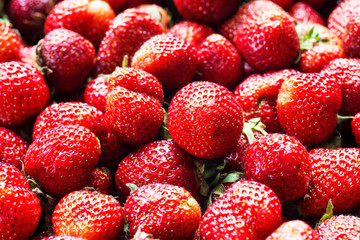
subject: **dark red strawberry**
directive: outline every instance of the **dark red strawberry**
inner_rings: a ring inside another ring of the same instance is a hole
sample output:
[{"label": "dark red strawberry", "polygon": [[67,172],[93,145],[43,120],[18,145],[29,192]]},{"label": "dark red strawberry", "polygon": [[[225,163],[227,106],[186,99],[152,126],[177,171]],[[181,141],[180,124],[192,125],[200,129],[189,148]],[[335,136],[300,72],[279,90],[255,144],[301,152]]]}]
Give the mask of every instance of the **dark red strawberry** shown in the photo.
[{"label": "dark red strawberry", "polygon": [[123,8],[127,1],[128,0],[105,0],[111,7],[114,11],[116,13],[117,13]]},{"label": "dark red strawberry", "polygon": [[85,90],[84,91],[84,101],[90,105],[94,106],[95,107],[104,113],[105,113],[106,96],[109,91],[108,83],[109,77],[109,75],[99,75],[99,76],[90,81],[86,86]]},{"label": "dark red strawberry", "polygon": [[339,215],[331,218],[321,223],[316,230],[319,235],[319,240],[325,240],[329,239],[330,240],[335,239],[339,240],[346,239],[360,239],[360,218],[356,216],[348,215]]},{"label": "dark red strawberry", "polygon": [[115,184],[113,175],[109,169],[105,167],[96,167],[91,173],[90,179],[90,183],[88,186],[93,188],[97,191],[104,194],[111,195],[113,192]]},{"label": "dark red strawberry", "polygon": [[293,220],[284,223],[274,231],[271,235],[266,238],[266,240],[286,240],[290,239],[303,240],[318,240],[319,236],[313,228],[303,221],[301,220]]},{"label": "dark red strawberry", "polygon": [[290,6],[291,6],[294,1],[295,0],[270,0],[275,3],[281,7],[286,10],[288,10]]},{"label": "dark red strawberry", "polygon": [[21,49],[23,44],[20,38],[6,23],[0,22],[0,62],[15,61],[19,60],[20,50]]},{"label": "dark red strawberry", "polygon": [[291,6],[289,10],[289,14],[298,21],[306,23],[316,23],[325,26],[325,21],[323,18],[313,7],[306,3],[302,2],[296,2]]},{"label": "dark red strawberry", "polygon": [[351,123],[352,132],[355,138],[356,143],[360,148],[360,112],[356,114],[352,120]]}]

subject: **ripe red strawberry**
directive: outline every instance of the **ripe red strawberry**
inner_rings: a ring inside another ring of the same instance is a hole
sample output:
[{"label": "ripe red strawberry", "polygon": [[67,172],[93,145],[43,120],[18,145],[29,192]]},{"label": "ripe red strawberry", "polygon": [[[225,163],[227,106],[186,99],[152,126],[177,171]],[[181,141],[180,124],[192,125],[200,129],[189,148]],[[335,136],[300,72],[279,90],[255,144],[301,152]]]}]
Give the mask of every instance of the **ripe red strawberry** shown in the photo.
[{"label": "ripe red strawberry", "polygon": [[20,171],[10,164],[4,163],[0,163],[0,211],[1,215],[0,228],[0,239],[29,239],[35,231],[40,220],[41,214],[41,210],[40,201],[36,195],[31,190],[27,181]]},{"label": "ripe red strawberry", "polygon": [[46,107],[50,98],[50,91],[43,77],[36,67],[25,63],[11,61],[13,62],[8,62],[0,63],[0,85],[1,89],[0,96],[0,126],[11,127],[23,125]]},{"label": "ripe red strawberry", "polygon": [[291,75],[284,81],[280,89],[277,100],[277,112],[280,124],[287,134],[296,138],[303,144],[307,146],[315,145],[324,141],[332,134],[336,127],[337,121],[337,114],[341,105],[341,89],[335,80],[317,73],[301,73]]},{"label": "ripe red strawberry", "polygon": [[152,234],[154,238],[179,240],[182,239],[187,239],[195,232],[199,225],[201,218],[201,212],[200,207],[196,200],[192,197],[190,193],[182,187],[168,184],[156,183],[143,186],[131,193],[126,202],[124,208],[125,216],[126,220],[129,225],[129,232],[132,237],[139,228],[146,233]]},{"label": "ripe red strawberry", "polygon": [[214,83],[201,81],[197,81],[187,85],[177,92],[171,101],[168,112],[167,119],[168,128],[171,136],[177,144],[193,155],[200,158],[213,158],[223,156],[236,148],[237,141],[240,137],[243,126],[243,119],[242,108],[230,91],[221,85]]},{"label": "ripe red strawberry", "polygon": [[149,143],[141,146],[132,152],[121,161],[118,167],[115,177],[117,191],[120,199],[125,201],[130,193],[130,189],[126,184],[131,183],[139,187],[153,183],[165,183],[183,187],[191,193],[194,198],[200,201],[199,185],[194,171],[195,167],[193,163],[194,158],[172,141],[166,140],[162,140]]},{"label": "ripe red strawberry", "polygon": [[20,170],[21,170],[22,166],[22,163],[24,160],[26,152],[29,146],[29,143],[19,135],[13,131],[9,129],[1,127],[0,128],[0,162],[7,163],[13,165]]},{"label": "ripe red strawberry", "polygon": [[39,183],[46,193],[57,198],[60,198],[72,191],[80,189],[87,184],[91,173],[97,164],[100,156],[100,143],[95,134],[85,127],[72,125],[64,126],[49,130],[32,142],[26,154],[25,161],[25,169],[27,173]]},{"label": "ripe red strawberry", "polygon": [[20,49],[21,49],[23,43],[22,42],[19,36],[8,26],[4,23],[0,21],[0,64],[1,62],[14,61],[19,60]]},{"label": "ripe red strawberry", "polygon": [[57,28],[65,28],[78,33],[89,40],[97,49],[108,28],[111,22],[115,18],[115,13],[107,2],[100,0],[79,0],[75,1],[69,0],[64,0],[56,4],[52,9],[46,18],[44,28],[46,34]]},{"label": "ripe red strawberry", "polygon": [[309,188],[301,204],[302,215],[318,217],[324,214],[330,198],[334,206],[334,214],[345,214],[358,209],[358,204],[360,200],[360,190],[359,188],[360,174],[357,170],[359,167],[359,160],[360,149],[352,148],[326,149],[319,148],[310,151],[311,171]]},{"label": "ripe red strawberry", "polygon": [[343,39],[344,45],[344,49],[347,57],[352,58],[360,58],[360,24],[359,26],[360,20],[360,8],[359,10],[359,14],[351,18],[346,26],[346,31]]},{"label": "ripe red strawberry", "polygon": [[95,75],[104,74],[109,74],[113,72],[117,66],[122,66],[124,56],[128,56],[130,60],[141,45],[147,40],[153,36],[164,32],[164,29],[158,21],[147,12],[137,9],[127,9],[116,17],[112,22],[107,31],[100,45],[96,58],[97,62],[96,64]]},{"label": "ripe red strawberry", "polygon": [[220,34],[213,34],[208,36],[198,48],[198,72],[196,80],[199,81],[205,81],[214,82],[226,87],[229,89],[233,89],[240,81],[242,75],[243,69],[243,64],[242,59],[237,50],[235,46],[228,40]]},{"label": "ripe red strawberry", "polygon": [[358,146],[360,147],[360,112],[356,114],[352,120],[351,123],[352,132],[355,138],[355,140]]},{"label": "ripe red strawberry", "polygon": [[318,234],[317,234],[313,228],[303,221],[301,220],[293,220],[284,223],[274,231],[271,235],[266,238],[266,240],[286,240],[290,239],[297,240],[318,240],[319,238]]},{"label": "ripe red strawberry", "polygon": [[114,183],[114,178],[111,172],[108,168],[104,167],[96,167],[91,173],[90,179],[89,182],[90,182],[89,187],[92,187],[97,191],[104,194],[110,195],[113,193],[115,182]]},{"label": "ripe red strawberry", "polygon": [[195,47],[182,38],[172,34],[160,34],[149,39],[137,50],[132,59],[131,66],[135,68],[140,68],[154,75],[162,84],[164,92],[168,92],[177,90],[190,82],[195,75],[197,67],[197,55]]},{"label": "ripe red strawberry", "polygon": [[296,31],[294,22],[286,15],[277,11],[269,12],[258,17],[247,21],[240,26],[236,35],[236,46],[240,53],[244,58],[254,69],[259,71],[278,70],[290,67],[298,55],[300,47],[300,42]]},{"label": "ripe red strawberry", "polygon": [[39,51],[42,65],[46,68],[47,77],[51,85],[55,86],[55,91],[61,93],[65,93],[73,91],[79,88],[84,83],[91,73],[95,63],[95,50],[91,42],[77,33],[67,29],[58,28],[46,34],[45,38],[41,43]]},{"label": "ripe red strawberry", "polygon": [[332,61],[320,72],[322,74],[337,81],[341,89],[342,95],[342,103],[340,111],[340,114],[344,115],[353,116],[359,112],[360,112],[360,63],[359,59],[340,58]]},{"label": "ripe red strawberry", "polygon": [[317,231],[319,235],[319,239],[321,240],[332,239],[339,239],[337,240],[346,239],[360,239],[360,218],[356,216],[348,215],[339,215],[331,218],[323,222],[318,226]]},{"label": "ripe red strawberry", "polygon": [[244,170],[245,178],[262,183],[270,187],[278,197],[281,202],[287,202],[298,199],[304,196],[308,188],[310,177],[310,161],[309,154],[305,147],[296,139],[287,135],[274,133],[263,136],[249,146],[244,159]]},{"label": "ripe red strawberry", "polygon": [[110,240],[117,240],[120,236],[124,227],[124,213],[118,201],[114,197],[96,192],[92,192],[83,190],[74,191],[62,198],[56,206],[52,216],[53,230],[56,235],[81,237],[86,239],[99,240],[105,239]]},{"label": "ripe red strawberry", "polygon": [[99,76],[90,81],[86,86],[85,90],[84,91],[84,101],[90,105],[95,107],[104,113],[105,113],[106,96],[109,91],[108,83],[109,77],[109,75],[99,75]]},{"label": "ripe red strawberry", "polygon": [[42,240],[85,240],[85,238],[70,236],[54,236],[56,235],[53,236],[42,238]]},{"label": "ripe red strawberry", "polygon": [[273,191],[265,185],[254,181],[240,180],[230,186],[220,198],[207,208],[203,216],[200,226],[200,231],[201,239],[205,240],[210,239],[257,239],[264,239],[276,229],[281,223],[281,205],[279,200]]},{"label": "ripe red strawberry", "polygon": [[306,23],[316,23],[325,26],[325,21],[321,15],[310,5],[306,3],[302,2],[296,2],[291,6],[289,10],[289,14],[298,21]]}]

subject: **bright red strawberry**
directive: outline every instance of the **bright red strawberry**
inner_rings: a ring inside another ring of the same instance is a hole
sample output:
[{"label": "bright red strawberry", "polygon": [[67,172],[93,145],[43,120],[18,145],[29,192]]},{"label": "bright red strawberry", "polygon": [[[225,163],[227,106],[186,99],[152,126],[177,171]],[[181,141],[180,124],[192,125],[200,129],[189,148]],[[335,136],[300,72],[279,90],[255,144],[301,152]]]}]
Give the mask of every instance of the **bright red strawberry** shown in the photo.
[{"label": "bright red strawberry", "polygon": [[289,14],[295,19],[298,21],[306,23],[316,23],[325,26],[325,21],[321,15],[313,8],[308,4],[303,2],[296,2],[291,6],[289,10]]},{"label": "bright red strawberry", "polygon": [[257,240],[264,239],[276,229],[281,223],[281,205],[279,200],[273,191],[265,185],[254,181],[240,180],[230,186],[220,198],[207,208],[203,216],[200,226],[200,234],[202,240],[213,239],[250,239]]},{"label": "bright red strawberry", "polygon": [[164,112],[161,105],[156,99],[145,94],[132,91],[122,87],[117,87],[107,94],[105,113],[105,120],[110,129],[117,137],[122,142],[134,145],[143,144],[154,140],[162,124],[164,117]]},{"label": "bright red strawberry", "polygon": [[65,28],[78,33],[89,40],[97,49],[108,28],[111,22],[115,18],[115,13],[107,2],[100,0],[79,0],[75,1],[69,0],[64,0],[56,4],[52,9],[46,18],[44,28],[46,34],[57,28]]},{"label": "bright red strawberry", "polygon": [[174,141],[188,152],[193,155],[200,158],[213,158],[222,156],[234,150],[243,128],[243,119],[242,108],[230,91],[221,85],[214,83],[201,81],[197,81],[187,85],[177,92],[170,104],[167,117],[167,123],[170,134]]},{"label": "bright red strawberry", "polygon": [[258,17],[247,21],[240,26],[236,35],[236,46],[240,53],[244,58],[254,69],[259,71],[278,70],[290,67],[298,55],[300,47],[300,42],[296,31],[294,22],[286,15],[278,11],[269,12]]},{"label": "bright red strawberry", "polygon": [[0,162],[8,163],[12,165],[13,165],[20,170],[21,170],[22,166],[22,162],[24,161],[26,152],[29,146],[29,143],[19,135],[13,131],[9,129],[1,127],[0,128]]},{"label": "bright red strawberry", "polygon": [[93,132],[86,128],[81,126],[68,125],[55,128],[49,130],[32,142],[26,154],[25,161],[25,169],[27,173],[39,183],[46,193],[57,198],[60,198],[72,191],[80,189],[87,184],[91,173],[97,164],[101,153],[100,146],[100,142]]},{"label": "bright red strawberry", "polygon": [[71,92],[79,88],[86,80],[90,75],[95,64],[95,50],[91,42],[77,33],[67,29],[58,28],[46,34],[45,38],[41,43],[39,51],[41,64],[46,68],[45,71],[50,84],[54,86],[56,92],[64,93]]},{"label": "bright red strawberry", "polygon": [[164,92],[168,92],[176,90],[186,85],[194,78],[197,67],[197,53],[195,47],[184,39],[172,34],[161,34],[148,39],[135,53],[131,63],[131,67],[142,69],[154,75],[162,84]]},{"label": "bright red strawberry", "polygon": [[90,105],[94,106],[95,107],[104,113],[105,113],[106,95],[108,94],[109,90],[108,84],[109,76],[110,75],[99,75],[99,76],[90,81],[86,86],[86,87],[84,91],[84,101]]},{"label": "bright red strawberry", "polygon": [[360,112],[360,59],[339,58],[332,61],[320,72],[322,74],[337,81],[341,89],[342,95],[342,103],[340,111],[340,114],[344,115],[353,116],[359,112]]},{"label": "bright red strawberry", "polygon": [[341,106],[341,89],[336,81],[320,74],[316,73],[300,73],[291,75],[284,81],[280,89],[277,100],[277,112],[280,123],[283,129],[287,134],[296,138],[304,145],[309,146],[320,143],[328,139],[335,129],[337,124],[337,114]]},{"label": "bright red strawberry", "polygon": [[352,120],[351,123],[352,132],[355,138],[355,140],[358,146],[360,147],[360,112],[356,114]]},{"label": "bright red strawberry", "polygon": [[19,58],[20,50],[23,44],[20,38],[9,26],[2,22],[0,22],[0,64],[1,62],[14,61],[19,60]]},{"label": "bright red strawberry", "polygon": [[359,189],[360,174],[357,170],[360,164],[359,159],[360,149],[352,148],[326,149],[319,148],[310,151],[311,169],[310,182],[308,190],[301,204],[302,215],[318,217],[322,216],[325,212],[329,200],[331,200],[334,206],[334,214],[345,214],[358,209],[358,204],[360,200],[360,187]]},{"label": "bright red strawberry", "polygon": [[303,221],[301,220],[293,220],[284,223],[274,231],[271,235],[266,238],[266,240],[290,240],[288,239],[297,240],[318,240],[319,238],[318,234],[317,234],[313,228]]},{"label": "bright red strawberry", "polygon": [[31,190],[27,181],[20,171],[10,164],[4,163],[0,163],[0,211],[1,215],[0,228],[0,239],[12,239],[16,240],[29,239],[35,231],[40,220],[41,214],[41,210],[40,201],[36,195]]},{"label": "bright red strawberry", "polygon": [[319,240],[330,240],[335,239],[339,240],[346,239],[360,239],[360,218],[356,216],[348,215],[339,215],[331,218],[321,223],[316,230],[319,235]]},{"label": "bright red strawberry", "polygon": [[104,194],[110,195],[113,193],[115,182],[114,183],[114,178],[111,172],[108,168],[104,167],[96,167],[91,173],[91,174],[89,182],[90,182],[89,187],[92,187],[97,191]]},{"label": "bright red strawberry", "polygon": [[263,136],[249,146],[244,159],[244,168],[245,178],[262,183],[270,187],[278,197],[281,202],[287,202],[298,199],[304,196],[308,188],[310,177],[310,161],[309,154],[305,147],[296,139],[287,135],[274,133]]},{"label": "bright red strawberry", "polygon": [[152,234],[156,238],[167,240],[187,239],[195,232],[199,225],[201,218],[201,211],[198,202],[193,198],[189,192],[182,187],[168,184],[156,183],[143,186],[131,193],[126,202],[124,207],[125,217],[129,226],[130,235],[133,236],[140,227],[142,232]]},{"label": "bright red strawberry", "polygon": [[144,11],[136,9],[127,9],[116,17],[112,22],[107,31],[99,47],[99,50],[96,57],[97,62],[96,63],[95,75],[104,74],[109,74],[113,72],[117,66],[122,66],[123,59],[127,55],[131,61],[134,54],[143,43],[151,37],[164,32],[164,29],[158,21],[148,13]]},{"label": "bright red strawberry", "polygon": [[126,184],[131,183],[139,187],[153,183],[165,183],[184,187],[186,189],[191,193],[194,198],[200,201],[199,185],[194,171],[195,167],[193,163],[194,158],[172,141],[166,140],[162,140],[149,143],[141,146],[132,152],[121,161],[116,172],[115,179],[119,198],[125,201],[130,193],[130,189]]},{"label": "bright red strawberry", "polygon": [[1,89],[0,96],[0,126],[11,127],[23,125],[35,116],[47,106],[50,98],[50,91],[43,77],[36,67],[29,64],[14,61],[8,62],[0,63],[0,85]]},{"label": "bright red strawberry", "polygon": [[205,81],[214,82],[226,87],[229,89],[233,89],[240,81],[242,76],[243,68],[243,64],[242,59],[237,50],[235,46],[228,40],[220,34],[213,34],[208,36],[198,48],[198,73],[196,79],[198,81]]},{"label": "bright red strawberry", "polygon": [[74,191],[62,198],[56,206],[52,216],[53,230],[56,235],[81,237],[86,239],[97,240],[101,240],[105,239],[110,240],[117,240],[120,236],[124,227],[124,213],[118,201],[114,197],[96,192],[92,192],[83,190]]},{"label": "bright red strawberry", "polygon": [[360,10],[359,8],[359,13],[358,15],[351,18],[346,26],[346,30],[345,35],[343,39],[344,45],[344,49],[347,57],[352,58],[360,58]]}]

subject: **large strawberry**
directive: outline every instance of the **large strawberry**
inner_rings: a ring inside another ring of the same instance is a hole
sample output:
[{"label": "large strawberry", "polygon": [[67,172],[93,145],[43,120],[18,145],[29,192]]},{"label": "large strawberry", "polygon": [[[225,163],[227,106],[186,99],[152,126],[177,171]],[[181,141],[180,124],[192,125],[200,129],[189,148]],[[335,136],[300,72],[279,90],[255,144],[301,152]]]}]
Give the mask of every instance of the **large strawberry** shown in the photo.
[{"label": "large strawberry", "polygon": [[14,61],[8,62],[0,63],[0,85],[1,89],[0,96],[0,126],[5,126],[10,127],[23,125],[46,107],[50,98],[50,91],[43,77],[37,68],[29,64]]},{"label": "large strawberry", "polygon": [[316,231],[319,235],[319,240],[336,239],[360,239],[360,218],[356,216],[350,215],[337,215],[339,216],[334,216],[324,222],[320,223]]},{"label": "large strawberry", "polygon": [[250,239],[259,240],[264,239],[276,229],[281,223],[281,205],[279,200],[273,191],[265,185],[254,181],[241,180],[231,185],[220,198],[211,205],[205,212],[201,221],[200,228],[201,240],[214,239]]},{"label": "large strawberry", "polygon": [[274,231],[271,235],[266,238],[266,240],[286,240],[290,239],[297,240],[318,240],[319,238],[318,234],[317,234],[313,228],[303,221],[301,220],[293,220],[284,223]]},{"label": "large strawberry", "polygon": [[215,83],[202,81],[198,81],[189,84],[184,87],[175,95],[170,104],[167,117],[167,123],[169,131],[174,141],[191,154],[197,157],[204,158],[211,158],[223,156],[235,149],[238,140],[241,134],[243,126],[243,118],[242,109],[232,93],[224,87]]},{"label": "large strawberry", "polygon": [[182,187],[168,184],[155,183],[140,187],[130,194],[124,206],[124,209],[126,220],[129,225],[130,236],[133,236],[138,229],[146,233],[152,234],[156,238],[167,240],[188,239],[195,232],[199,225],[201,217],[201,211],[198,202],[193,198],[189,192]]},{"label": "large strawberry", "polygon": [[20,37],[6,24],[0,21],[0,63],[3,62],[19,60],[19,56],[21,47],[22,47],[22,43]]},{"label": "large strawberry", "polygon": [[124,227],[124,213],[118,201],[114,197],[96,192],[92,192],[84,190],[77,191],[74,191],[62,198],[56,206],[52,215],[53,230],[56,235],[65,235],[80,237],[93,240],[100,240],[104,239],[111,240],[117,240],[120,236]]},{"label": "large strawberry", "polygon": [[31,190],[27,181],[20,171],[10,164],[4,163],[0,163],[0,211],[1,215],[0,228],[0,239],[12,239],[16,240],[29,239],[35,231],[40,220],[41,214],[41,210],[40,201],[36,195]]},{"label": "large strawberry", "polygon": [[337,124],[337,114],[341,105],[341,89],[336,81],[318,73],[300,73],[291,75],[283,82],[277,100],[277,112],[280,124],[287,134],[296,138],[305,145],[309,146],[324,142],[334,131]]}]

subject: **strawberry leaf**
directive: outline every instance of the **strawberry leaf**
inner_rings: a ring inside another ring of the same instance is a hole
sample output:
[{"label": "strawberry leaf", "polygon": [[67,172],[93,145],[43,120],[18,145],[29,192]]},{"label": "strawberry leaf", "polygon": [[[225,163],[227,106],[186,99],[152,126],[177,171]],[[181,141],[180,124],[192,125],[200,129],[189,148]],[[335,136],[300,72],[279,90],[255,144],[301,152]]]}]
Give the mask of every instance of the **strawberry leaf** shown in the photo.
[{"label": "strawberry leaf", "polygon": [[331,198],[328,202],[327,209],[326,207],[326,212],[321,218],[317,224],[316,223],[315,230],[316,230],[321,223],[324,222],[329,219],[333,217],[333,209],[334,207],[332,203]]}]

